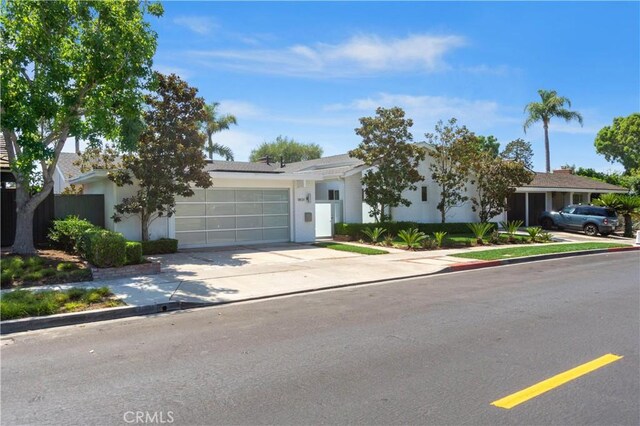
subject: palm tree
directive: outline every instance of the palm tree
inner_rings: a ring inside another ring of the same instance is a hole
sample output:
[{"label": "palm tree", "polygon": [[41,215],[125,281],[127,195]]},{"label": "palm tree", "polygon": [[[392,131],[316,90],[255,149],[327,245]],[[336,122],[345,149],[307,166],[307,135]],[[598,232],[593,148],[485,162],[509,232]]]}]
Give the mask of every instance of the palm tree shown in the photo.
[{"label": "palm tree", "polygon": [[550,172],[550,156],[548,128],[551,117],[558,117],[563,119],[568,122],[576,119],[582,127],[583,119],[580,113],[563,108],[566,105],[571,107],[571,102],[567,97],[558,96],[556,91],[538,90],[540,96],[543,102],[531,102],[525,108],[525,113],[529,113],[523,127],[525,132],[534,122],[542,121],[544,130],[545,140],[546,168],[546,173]]},{"label": "palm tree", "polygon": [[213,154],[221,155],[227,161],[234,161],[233,151],[229,147],[212,141],[212,135],[223,130],[228,130],[231,124],[237,125],[237,121],[235,116],[230,114],[219,116],[217,110],[219,103],[215,102],[209,105],[205,105],[205,109],[207,116],[206,120],[203,123],[203,127],[208,139],[208,143],[205,149],[209,155],[209,159],[213,159]]},{"label": "palm tree", "polygon": [[617,212],[623,216],[624,220],[624,237],[633,237],[633,225],[632,216],[636,214],[640,213],[640,196],[634,195],[624,194],[626,195],[618,195],[618,203]]}]

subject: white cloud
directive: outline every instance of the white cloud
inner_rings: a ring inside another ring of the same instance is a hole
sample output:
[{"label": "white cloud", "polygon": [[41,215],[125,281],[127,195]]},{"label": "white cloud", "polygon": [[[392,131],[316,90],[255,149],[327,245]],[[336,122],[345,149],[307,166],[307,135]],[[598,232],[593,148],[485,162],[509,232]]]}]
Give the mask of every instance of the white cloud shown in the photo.
[{"label": "white cloud", "polygon": [[220,105],[219,110],[222,114],[231,114],[235,116],[240,120],[244,118],[262,118],[267,114],[260,107],[252,103],[244,101],[226,99],[219,101]]},{"label": "white cloud", "polygon": [[192,51],[190,55],[204,65],[221,65],[234,69],[256,72],[303,76],[344,76],[366,74],[389,71],[425,71],[432,72],[448,68],[443,57],[450,51],[465,45],[465,40],[462,36],[451,35],[435,36],[437,35],[411,35],[405,38],[385,39],[375,35],[363,35],[355,36],[342,43],[336,44],[317,43],[313,45],[295,45],[280,49],[259,49]]},{"label": "white cloud", "polygon": [[218,26],[212,19],[207,17],[193,16],[179,16],[173,19],[173,23],[177,25],[183,26],[196,33],[201,35],[205,35],[209,34],[212,30],[217,28]]},{"label": "white cloud", "polygon": [[234,155],[234,159],[237,161],[248,161],[252,149],[256,148],[259,145],[265,140],[263,136],[254,133],[246,132],[234,128],[217,133],[213,137],[214,141],[230,147]]},{"label": "white cloud", "polygon": [[417,138],[419,134],[432,131],[435,123],[439,120],[445,121],[453,117],[457,118],[459,123],[467,126],[471,129],[478,132],[489,131],[498,124],[515,123],[520,121],[516,118],[506,115],[501,107],[497,102],[490,100],[471,100],[462,98],[438,96],[397,94],[382,93],[372,97],[358,99],[346,104],[335,104],[326,106],[324,111],[337,112],[357,112],[361,115],[374,116],[376,107],[388,107],[399,106],[405,110],[406,116],[414,120],[413,134]]}]

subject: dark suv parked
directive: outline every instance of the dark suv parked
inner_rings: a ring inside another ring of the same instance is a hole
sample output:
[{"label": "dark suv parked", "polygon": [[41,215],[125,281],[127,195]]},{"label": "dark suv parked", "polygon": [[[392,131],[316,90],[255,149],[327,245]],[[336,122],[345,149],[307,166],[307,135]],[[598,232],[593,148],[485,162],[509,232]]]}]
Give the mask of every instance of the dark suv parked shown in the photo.
[{"label": "dark suv parked", "polygon": [[618,225],[617,212],[610,208],[585,205],[570,205],[557,212],[553,211],[549,212],[543,212],[539,222],[544,229],[549,229],[556,227],[561,230],[563,229],[582,230],[588,235],[594,236],[598,233],[604,236],[611,234]]}]

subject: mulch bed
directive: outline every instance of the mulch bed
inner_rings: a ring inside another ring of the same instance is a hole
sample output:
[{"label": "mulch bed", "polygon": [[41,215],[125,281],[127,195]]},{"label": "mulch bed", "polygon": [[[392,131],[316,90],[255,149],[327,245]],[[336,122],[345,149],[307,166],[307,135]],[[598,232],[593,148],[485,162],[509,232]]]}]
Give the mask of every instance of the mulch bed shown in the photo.
[{"label": "mulch bed", "polygon": [[[75,271],[87,271],[84,273],[76,272],[72,274],[59,274],[55,276],[45,277],[36,281],[23,281],[15,280],[12,286],[8,287],[3,286],[2,289],[7,288],[28,287],[50,285],[84,281],[91,281],[92,277],[90,271],[90,267],[87,262],[83,260],[80,256],[67,253],[61,250],[51,249],[37,249],[38,257],[44,260],[44,265],[51,267],[55,269],[59,263],[65,262],[74,264],[78,269]],[[3,249],[1,255],[3,259],[16,255],[12,254],[9,250]]]}]

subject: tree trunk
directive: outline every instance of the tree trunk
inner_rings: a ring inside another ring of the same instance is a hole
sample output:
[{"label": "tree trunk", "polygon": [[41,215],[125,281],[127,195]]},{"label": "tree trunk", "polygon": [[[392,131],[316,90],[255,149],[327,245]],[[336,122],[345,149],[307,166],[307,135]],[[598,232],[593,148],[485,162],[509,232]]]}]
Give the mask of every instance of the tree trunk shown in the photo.
[{"label": "tree trunk", "polygon": [[78,137],[79,136],[75,136],[75,150],[76,154],[80,155],[80,141]]},{"label": "tree trunk", "polygon": [[141,233],[142,241],[149,241],[149,215],[148,215],[144,212],[142,212],[140,218],[141,216]]},{"label": "tree trunk", "polygon": [[12,247],[12,252],[17,254],[32,255],[37,253],[33,241],[33,221],[34,213],[38,205],[48,196],[52,189],[53,185],[53,181],[45,183],[42,191],[31,196],[28,192],[28,185],[22,184],[16,185],[16,233],[14,243]]},{"label": "tree trunk", "polygon": [[624,214],[623,217],[625,222],[624,227],[624,237],[633,237],[633,226],[632,219],[630,214]]},{"label": "tree trunk", "polygon": [[546,173],[550,173],[551,172],[550,163],[550,149],[549,145],[548,126],[548,122],[545,121],[543,125],[544,128],[545,144],[546,168]]},{"label": "tree trunk", "polygon": [[440,210],[441,214],[441,222],[443,225],[446,221],[446,216],[445,203],[446,201],[444,195],[442,195],[441,202],[441,206]]},{"label": "tree trunk", "polygon": [[208,134],[208,144],[207,149],[209,156],[209,160],[212,160],[213,158],[213,150],[212,135],[210,134]]}]

